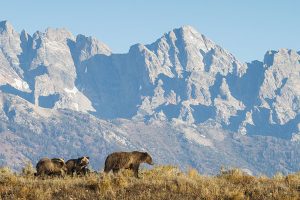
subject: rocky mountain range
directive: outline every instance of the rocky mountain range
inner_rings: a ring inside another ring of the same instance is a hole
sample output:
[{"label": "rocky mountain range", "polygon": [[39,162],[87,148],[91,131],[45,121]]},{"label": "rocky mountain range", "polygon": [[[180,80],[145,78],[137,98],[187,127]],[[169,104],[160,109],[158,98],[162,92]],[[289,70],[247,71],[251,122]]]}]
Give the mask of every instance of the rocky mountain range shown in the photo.
[{"label": "rocky mountain range", "polygon": [[201,173],[217,173],[221,166],[228,167],[239,167],[251,173],[272,175],[277,172],[287,173],[300,170],[299,158],[300,120],[300,52],[287,49],[266,52],[263,61],[254,61],[250,63],[241,63],[230,53],[190,26],[184,26],[166,33],[154,43],[148,45],[138,44],[131,46],[127,54],[114,54],[107,45],[94,38],[81,35],[75,36],[65,29],[55,29],[49,28],[44,32],[38,31],[32,35],[25,32],[17,33],[9,22],[2,21],[0,27],[0,165],[8,165],[16,169],[22,167],[26,161],[36,162],[40,157],[51,156],[67,158],[90,154],[92,167],[98,170],[102,168],[105,157],[110,152],[120,150],[146,150],[153,156],[157,164],[168,164],[177,165],[184,169],[191,167],[199,169]]}]

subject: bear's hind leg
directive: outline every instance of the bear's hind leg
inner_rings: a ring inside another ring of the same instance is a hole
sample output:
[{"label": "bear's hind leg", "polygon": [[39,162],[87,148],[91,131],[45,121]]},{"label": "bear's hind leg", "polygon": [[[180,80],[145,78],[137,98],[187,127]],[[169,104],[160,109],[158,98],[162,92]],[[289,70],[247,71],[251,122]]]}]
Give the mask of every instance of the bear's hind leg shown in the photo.
[{"label": "bear's hind leg", "polygon": [[119,170],[118,168],[114,168],[113,171],[114,174],[116,174],[120,171]]}]

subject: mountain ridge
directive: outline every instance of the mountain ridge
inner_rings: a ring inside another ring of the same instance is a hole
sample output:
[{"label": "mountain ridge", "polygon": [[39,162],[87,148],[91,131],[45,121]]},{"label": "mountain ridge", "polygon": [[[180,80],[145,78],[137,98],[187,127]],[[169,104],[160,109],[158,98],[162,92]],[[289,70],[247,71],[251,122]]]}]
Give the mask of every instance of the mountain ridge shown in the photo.
[{"label": "mountain ridge", "polygon": [[[144,149],[154,153],[161,162],[173,160],[166,157],[168,155],[183,166],[189,165],[211,173],[216,171],[220,164],[237,165],[257,173],[262,171],[258,168],[260,159],[256,151],[245,144],[249,141],[252,145],[257,142],[261,144],[260,151],[270,153],[273,147],[263,147],[271,143],[278,149],[285,149],[284,145],[289,144],[292,148],[286,148],[286,156],[278,152],[278,158],[272,155],[272,160],[266,161],[271,168],[263,173],[274,173],[277,169],[287,172],[296,170],[300,168],[296,161],[298,141],[300,137],[300,53],[294,50],[282,49],[275,51],[268,51],[265,55],[264,60],[245,63],[239,61],[230,53],[190,26],[184,26],[166,33],[156,41],[148,45],[138,44],[131,46],[128,52],[123,54],[114,54],[106,44],[94,38],[81,35],[74,36],[68,30],[48,28],[44,33],[37,31],[31,36],[24,31],[17,33],[9,22],[0,22],[0,112],[1,132],[25,141],[12,140],[0,142],[9,146],[18,142],[25,149],[36,145],[43,149],[40,153],[46,153],[48,148],[53,149],[55,140],[61,140],[60,145],[67,145],[62,154],[55,150],[50,154],[57,153],[65,157],[78,145],[85,150],[75,150],[96,155],[100,153],[92,147],[84,147],[89,144],[99,145],[102,152],[120,149]],[[6,152],[15,152],[21,160],[28,159],[35,161],[41,154],[30,155],[18,150],[0,148],[0,153],[4,157],[3,162],[7,162],[7,158],[18,159]],[[48,140],[47,147],[43,147],[43,140],[34,139],[37,133]],[[170,141],[156,148],[155,139],[166,139]],[[249,153],[249,158],[234,152],[235,147]],[[78,138],[85,136],[82,132],[86,128],[89,132],[89,139],[82,141]],[[146,132],[146,138],[152,138],[152,143],[139,136],[141,130]],[[175,160],[176,154],[179,150],[188,154],[195,153],[191,159],[182,152]],[[208,154],[212,157],[211,164],[202,162]],[[273,163],[283,158],[285,166]],[[102,154],[94,163],[95,165],[103,160]],[[159,134],[147,132],[147,127],[151,131],[159,130]],[[252,154],[258,161],[249,161]],[[236,141],[236,134],[244,139]],[[74,139],[70,138],[67,134],[74,134]],[[231,152],[224,156],[222,151]],[[105,125],[105,129],[95,127]],[[83,127],[76,125],[76,121],[80,123]],[[219,161],[223,157],[229,160]],[[57,128],[52,124],[60,124]],[[27,135],[20,132],[23,129]]]}]

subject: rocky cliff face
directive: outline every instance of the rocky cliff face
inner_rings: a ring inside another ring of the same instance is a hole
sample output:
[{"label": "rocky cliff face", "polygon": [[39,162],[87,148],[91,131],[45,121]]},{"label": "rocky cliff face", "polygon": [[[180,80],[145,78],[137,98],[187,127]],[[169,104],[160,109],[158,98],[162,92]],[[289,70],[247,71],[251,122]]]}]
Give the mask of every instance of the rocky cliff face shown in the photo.
[{"label": "rocky cliff face", "polygon": [[[17,33],[9,23],[5,21],[0,23],[0,114],[1,124],[0,131],[3,136],[1,142],[0,152],[3,162],[13,158],[19,167],[22,160],[30,159],[35,161],[40,155],[59,154],[65,157],[76,148],[75,152],[95,155],[102,154],[93,163],[101,163],[105,152],[118,149],[144,149],[154,153],[160,162],[175,161],[183,167],[192,166],[207,172],[215,172],[221,164],[238,166],[250,169],[255,172],[261,172],[257,167],[262,160],[270,165],[269,169],[262,172],[269,173],[280,170],[286,172],[300,169],[296,162],[298,143],[300,136],[300,52],[285,49],[267,52],[263,61],[254,61],[250,63],[241,63],[231,54],[188,25],[169,32],[153,43],[148,45],[137,44],[132,46],[127,54],[113,54],[107,46],[94,38],[81,35],[75,37],[65,29],[48,29],[44,32],[36,32],[31,36],[24,31]],[[34,145],[43,149],[38,153],[24,153],[24,148],[34,152]],[[284,160],[285,165],[280,164],[273,166],[280,159]],[[250,146],[259,145],[257,150]],[[169,141],[159,144],[159,140]],[[17,149],[13,144],[20,144]],[[145,141],[142,135],[149,139]],[[283,151],[274,154],[276,150]],[[186,156],[192,153],[196,156]],[[209,155],[212,160],[206,160]],[[99,150],[93,149],[98,145]],[[59,148],[64,149],[60,154]],[[241,151],[250,155],[245,156]]]}]

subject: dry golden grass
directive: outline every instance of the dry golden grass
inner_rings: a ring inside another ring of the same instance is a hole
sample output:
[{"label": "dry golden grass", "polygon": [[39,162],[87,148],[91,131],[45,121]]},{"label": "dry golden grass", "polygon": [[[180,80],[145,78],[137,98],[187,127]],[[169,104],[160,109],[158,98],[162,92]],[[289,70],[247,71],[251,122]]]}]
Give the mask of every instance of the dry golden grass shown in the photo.
[{"label": "dry golden grass", "polygon": [[83,177],[47,178],[34,178],[32,166],[28,165],[19,175],[12,172],[7,168],[0,168],[0,199],[42,199],[66,199],[71,200],[80,199],[170,199],[174,200],[179,199],[205,199],[209,200],[222,199],[234,200],[245,199],[256,199],[260,200],[267,199],[276,199],[280,200],[287,199],[300,199],[300,174],[294,174],[286,176],[278,174],[271,178],[250,176],[237,169],[222,171],[218,176],[204,176],[199,174],[197,170],[191,169],[184,173],[175,167],[169,166],[158,166],[150,170],[141,170],[140,174],[141,178],[137,180],[130,171],[124,170],[115,176],[112,174],[93,174]]}]

